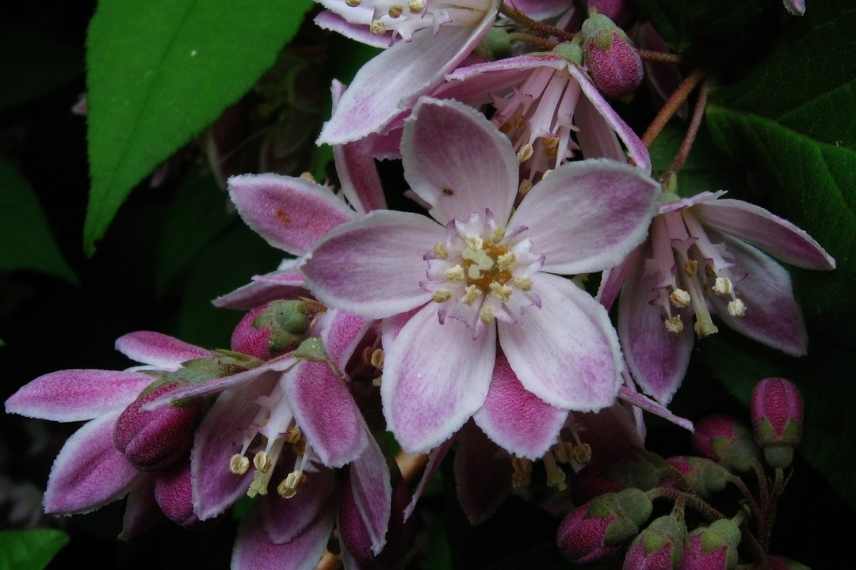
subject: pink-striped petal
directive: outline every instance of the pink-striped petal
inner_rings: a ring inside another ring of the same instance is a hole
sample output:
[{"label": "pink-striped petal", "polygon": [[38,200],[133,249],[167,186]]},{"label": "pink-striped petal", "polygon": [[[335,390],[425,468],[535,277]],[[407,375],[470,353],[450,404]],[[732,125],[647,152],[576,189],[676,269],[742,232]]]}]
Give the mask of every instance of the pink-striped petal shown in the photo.
[{"label": "pink-striped petal", "polygon": [[259,516],[251,516],[240,528],[232,554],[231,570],[314,570],[325,551],[333,526],[335,518],[332,510],[328,510],[320,516],[302,533],[289,542],[277,545],[271,541],[266,532]]},{"label": "pink-striped petal", "polygon": [[455,454],[454,469],[457,494],[459,502],[470,523],[476,526],[494,514],[511,492],[512,471],[510,458],[478,429],[469,423],[462,430],[458,438],[459,444]]},{"label": "pink-striped petal", "polygon": [[510,453],[535,460],[542,457],[556,441],[560,431],[568,415],[567,411],[547,404],[525,389],[514,373],[504,355],[500,353],[497,357],[489,390],[484,405],[472,418],[491,440]]},{"label": "pink-striped petal", "polygon": [[655,200],[659,192],[659,184],[635,167],[604,159],[596,159],[564,164],[530,190],[510,222],[510,227],[525,226],[529,228],[528,237],[533,241],[532,250],[545,256],[544,271],[565,274],[575,274],[602,270],[617,265],[645,238],[655,210]]},{"label": "pink-striped petal", "polygon": [[283,270],[253,277],[251,282],[231,292],[213,299],[212,303],[215,307],[233,309],[248,310],[277,299],[289,299],[309,294],[304,285],[303,273],[293,270]]},{"label": "pink-striped petal", "polygon": [[124,335],[115,341],[115,349],[134,361],[168,370],[177,370],[183,362],[194,359],[207,357],[211,355],[210,351],[161,333],[149,331],[137,331]]},{"label": "pink-striped petal", "polygon": [[272,493],[261,499],[261,515],[264,527],[270,542],[277,544],[284,544],[290,542],[307,529],[309,525],[324,515],[335,487],[335,479],[331,471],[322,469],[316,472],[306,474],[306,481],[302,483],[296,495],[289,499],[284,499],[276,493]]},{"label": "pink-striped petal", "polygon": [[640,251],[644,244],[637,248],[627,256],[623,262],[617,266],[602,272],[600,284],[595,298],[609,311],[620,293],[623,286],[628,277],[635,271],[641,255]]},{"label": "pink-striped petal", "polygon": [[270,174],[236,176],[229,178],[228,183],[230,197],[245,223],[274,247],[295,255],[303,255],[331,229],[354,218],[354,214],[341,199],[337,197],[327,188],[300,178]]},{"label": "pink-striped petal", "polygon": [[626,155],[616,135],[610,126],[584,96],[580,100],[574,113],[574,122],[578,130],[576,134],[583,158],[606,158],[626,163]]},{"label": "pink-striped petal", "polygon": [[746,314],[741,318],[731,316],[727,309],[727,300],[714,296],[709,297],[720,319],[733,329],[761,343],[794,356],[803,356],[807,353],[808,337],[800,307],[794,297],[790,275],[779,263],[749,244],[725,235],[718,236],[715,231],[707,231],[714,242],[724,242],[728,252],[733,258],[734,264],[729,270],[736,294],[746,305]]},{"label": "pink-striped petal", "polygon": [[510,141],[487,119],[473,108],[456,101],[424,98],[419,100],[405,126],[401,149],[405,177],[412,190],[432,207],[431,215],[443,224],[454,218],[464,222],[474,213],[482,214],[489,208],[501,225],[508,220],[517,190],[518,182],[518,161]]},{"label": "pink-striped petal", "polygon": [[573,9],[573,3],[566,0],[511,0],[510,3],[516,9],[524,13],[531,18],[538,20],[547,19],[558,15],[565,11]]},{"label": "pink-striped petal", "polygon": [[513,370],[525,388],[545,402],[557,407],[577,411],[598,410],[612,404],[619,388],[622,365],[618,339],[605,309],[584,291],[568,280],[544,273],[537,273],[533,280],[533,292],[541,298],[542,307],[529,306],[515,323],[499,323],[500,344]]},{"label": "pink-striped petal", "polygon": [[68,439],[53,463],[43,501],[45,512],[49,514],[73,514],[89,512],[123,497],[130,489],[138,474],[137,469],[125,459],[124,455],[114,447],[113,434],[119,411],[101,416],[85,424]]},{"label": "pink-striped petal", "polygon": [[457,319],[447,319],[440,325],[437,314],[438,306],[432,303],[426,306],[407,323],[390,347],[384,347],[385,357],[381,394],[387,425],[405,450],[413,452],[427,451],[449,438],[457,430],[484,404],[495,362],[496,330],[492,325],[474,339],[472,329]]},{"label": "pink-striped petal", "polygon": [[389,527],[392,507],[392,495],[391,476],[385,456],[374,438],[368,433],[369,442],[362,454],[351,464],[348,479],[348,484],[361,519],[370,539],[372,553],[376,556],[381,552],[386,542],[386,535]]},{"label": "pink-striped petal", "polygon": [[317,15],[313,20],[316,25],[322,29],[338,33],[348,38],[366,45],[379,48],[385,48],[390,46],[392,42],[392,33],[390,32],[383,34],[372,33],[367,25],[353,24],[341,16],[329,10],[324,10]]},{"label": "pink-striped petal", "polygon": [[533,53],[487,62],[461,66],[447,76],[445,83],[432,93],[433,97],[456,99],[477,106],[486,103],[492,103],[492,95],[523,83],[529,76],[531,71],[539,68],[564,69],[569,65],[566,60],[552,53]]},{"label": "pink-striped petal", "polygon": [[625,385],[620,388],[619,393],[619,398],[623,401],[631,405],[636,409],[645,411],[658,416],[678,426],[691,432],[694,432],[694,425],[690,420],[681,417],[674,414],[663,405],[651,399],[636,391],[635,387]]},{"label": "pink-striped petal", "polygon": [[456,438],[453,436],[430,452],[428,461],[424,469],[416,488],[408,505],[404,510],[403,515],[404,522],[407,522],[415,510],[417,504],[431,479],[438,470]]},{"label": "pink-striped petal", "polygon": [[229,468],[230,459],[234,454],[242,452],[243,445],[259,409],[257,402],[260,397],[268,394],[277,380],[277,376],[270,376],[258,382],[221,394],[197,429],[191,454],[191,469],[194,511],[200,520],[210,519],[218,515],[244,494],[252,479],[252,471],[242,475],[234,475]]},{"label": "pink-striped petal", "polygon": [[423,257],[434,245],[445,237],[446,229],[424,216],[408,213],[379,210],[334,229],[313,250],[303,268],[307,284],[319,300],[330,306],[370,318],[383,318],[407,311],[428,301],[432,295],[418,285],[425,279],[426,266]]},{"label": "pink-striped petal", "polygon": [[257,367],[232,375],[191,384],[184,385],[149,402],[143,407],[143,411],[151,411],[168,405],[172,405],[191,398],[200,398],[219,394],[229,389],[234,389],[250,384],[264,382],[265,379],[276,378],[280,376],[281,372],[292,369],[299,361],[291,355],[287,354],[267,362]]},{"label": "pink-striped petal", "polygon": [[753,244],[773,256],[787,263],[802,268],[820,270],[833,270],[836,265],[835,260],[806,232],[790,222],[781,218],[758,206],[740,200],[728,199],[720,199],[699,204],[692,209],[704,224]]},{"label": "pink-striped petal", "polygon": [[498,2],[493,0],[490,8],[476,27],[441,26],[439,30],[425,29],[415,33],[411,41],[399,41],[362,66],[342,98],[333,116],[323,127],[318,143],[341,144],[360,139],[380,131],[405,107],[440,83],[445,75],[465,59],[476,47],[492,25],[495,18]]},{"label": "pink-striped petal", "polygon": [[296,420],[311,447],[323,464],[332,467],[340,467],[356,459],[362,452],[368,443],[367,435],[363,427],[361,415],[343,378],[337,375],[326,362],[315,362],[307,361],[299,364],[284,377],[286,393]]},{"label": "pink-striped petal", "polygon": [[88,420],[113,411],[119,411],[135,400],[141,391],[156,379],[151,376],[136,372],[83,369],[73,369],[54,372],[38,377],[21,388],[4,403],[6,412],[34,418],[63,422]]},{"label": "pink-striped petal", "polygon": [[320,317],[318,325],[319,335],[328,358],[339,371],[344,372],[355,350],[372,326],[372,321],[359,316],[342,311],[332,309],[327,311]]}]

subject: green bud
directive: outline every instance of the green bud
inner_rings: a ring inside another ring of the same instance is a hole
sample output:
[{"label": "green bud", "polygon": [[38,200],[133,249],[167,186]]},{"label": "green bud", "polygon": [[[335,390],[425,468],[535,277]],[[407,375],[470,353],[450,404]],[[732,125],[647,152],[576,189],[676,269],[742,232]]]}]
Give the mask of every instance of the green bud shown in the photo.
[{"label": "green bud", "polygon": [[302,342],[292,354],[294,357],[306,360],[321,362],[327,361],[327,356],[322,341],[316,337],[309,337]]},{"label": "green bud", "polygon": [[507,31],[503,28],[497,27],[493,27],[487,33],[476,50],[477,54],[490,60],[500,59],[511,55],[511,40]]},{"label": "green bud", "polygon": [[576,65],[582,65],[583,53],[580,40],[575,37],[571,42],[563,42],[555,46],[552,51],[569,62]]}]

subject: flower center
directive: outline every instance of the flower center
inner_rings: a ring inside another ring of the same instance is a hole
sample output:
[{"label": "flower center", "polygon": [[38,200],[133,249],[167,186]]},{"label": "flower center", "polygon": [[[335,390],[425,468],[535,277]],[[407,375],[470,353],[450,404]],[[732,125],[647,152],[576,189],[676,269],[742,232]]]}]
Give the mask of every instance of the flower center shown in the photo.
[{"label": "flower center", "polygon": [[371,33],[382,34],[392,31],[406,40],[410,39],[414,33],[422,29],[431,28],[435,31],[442,25],[473,26],[483,17],[489,5],[489,0],[345,0],[350,7],[366,6],[372,9]]}]

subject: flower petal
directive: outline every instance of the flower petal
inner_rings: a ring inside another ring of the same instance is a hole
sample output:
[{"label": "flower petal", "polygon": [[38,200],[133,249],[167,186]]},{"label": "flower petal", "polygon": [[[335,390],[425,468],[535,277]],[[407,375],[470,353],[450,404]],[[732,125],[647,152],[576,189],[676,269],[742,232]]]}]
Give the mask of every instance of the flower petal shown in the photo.
[{"label": "flower petal", "polygon": [[335,479],[331,471],[324,469],[306,475],[305,482],[300,487],[296,495],[289,499],[284,499],[276,493],[272,493],[261,499],[261,515],[264,527],[270,542],[277,544],[282,544],[290,542],[307,529],[309,525],[325,514],[335,487]]},{"label": "flower petal", "polygon": [[615,267],[606,270],[602,272],[600,284],[595,298],[609,311],[620,293],[625,281],[635,270],[640,258],[640,251],[644,243],[629,254],[622,263]]},{"label": "flower petal", "polygon": [[279,271],[253,277],[251,282],[231,292],[213,299],[212,303],[215,307],[232,309],[249,310],[273,300],[294,298],[308,293],[304,286],[303,273],[293,270]]},{"label": "flower petal", "polygon": [[116,340],[115,349],[134,361],[168,370],[177,370],[183,362],[194,359],[207,357],[211,355],[210,351],[158,332],[146,331],[137,331],[122,336]]},{"label": "flower petal", "polygon": [[498,445],[513,454],[532,459],[539,459],[555,443],[568,414],[567,410],[563,410],[547,404],[526,390],[514,373],[504,355],[500,353],[497,356],[490,387],[484,405],[474,416],[475,423]]},{"label": "flower petal", "polygon": [[39,377],[22,387],[5,402],[6,413],[13,413],[35,418],[63,422],[88,420],[115,410],[119,411],[135,400],[141,391],[156,379],[143,373],[108,370],[73,369],[54,372]]},{"label": "flower petal", "polygon": [[455,483],[459,502],[470,523],[474,525],[479,524],[494,514],[511,492],[512,488],[512,471],[510,458],[480,431],[469,423],[461,431],[454,461]]},{"label": "flower petal", "polygon": [[411,41],[399,41],[362,66],[345,93],[330,120],[323,127],[318,143],[341,144],[363,138],[382,129],[406,106],[441,82],[444,76],[466,58],[476,47],[492,25],[495,18],[498,2],[492,0],[490,8],[477,26],[471,27],[441,26],[437,31],[426,29],[416,32]]},{"label": "flower petal", "polygon": [[278,378],[282,371],[292,369],[299,361],[288,353],[258,366],[233,375],[184,385],[159,397],[152,400],[144,405],[143,411],[151,411],[168,405],[172,405],[191,398],[200,398],[221,393],[229,389],[233,389],[255,383],[261,382],[263,378]]},{"label": "flower petal", "polygon": [[130,540],[136,538],[154,525],[162,516],[154,498],[154,477],[140,475],[132,487],[127,496],[123,518],[123,525],[122,530],[118,537],[121,540]]},{"label": "flower petal", "polygon": [[372,321],[346,312],[333,309],[327,311],[320,317],[318,327],[320,331],[319,335],[327,355],[330,360],[338,370],[344,372],[348,363],[356,349],[372,325]]},{"label": "flower petal", "polygon": [[584,291],[568,280],[544,273],[537,273],[533,279],[533,291],[541,298],[542,307],[529,306],[515,323],[499,323],[500,344],[513,370],[525,388],[545,402],[557,407],[577,411],[597,410],[613,404],[620,383],[621,357],[617,336],[610,322],[606,310]]},{"label": "flower petal", "polygon": [[484,403],[487,393],[495,360],[496,340],[496,328],[490,325],[478,338],[473,338],[472,329],[462,322],[451,318],[440,324],[437,315],[438,305],[433,303],[423,308],[404,327],[390,348],[384,345],[385,357],[381,393],[387,426],[406,451],[417,452],[427,451],[447,439],[465,423]]},{"label": "flower petal", "polygon": [[642,390],[664,404],[668,404],[684,379],[694,342],[693,328],[689,319],[684,318],[684,329],[679,335],[667,331],[664,324],[664,317],[659,306],[651,304],[657,284],[657,273],[651,272],[645,275],[644,263],[639,263],[633,269],[625,283],[619,302],[618,331],[627,364],[633,377]]},{"label": "flower petal", "polygon": [[366,45],[378,48],[386,48],[390,46],[392,42],[392,33],[380,34],[372,33],[368,26],[364,25],[351,23],[343,17],[330,10],[323,10],[314,18],[313,22],[322,29],[336,32],[348,38]]},{"label": "flower petal", "polygon": [[781,218],[762,208],[740,200],[728,199],[721,199],[696,205],[693,210],[704,224],[715,228],[725,234],[729,234],[753,244],[773,256],[787,263],[802,268],[820,270],[831,270],[835,268],[835,260],[806,232],[790,222]]},{"label": "flower petal", "polygon": [[734,266],[729,268],[736,295],[744,302],[747,308],[745,316],[740,318],[730,316],[727,309],[727,301],[715,296],[709,296],[720,319],[733,329],[761,343],[794,356],[806,355],[808,342],[807,333],[800,308],[794,297],[789,273],[777,262],[754,247],[737,239],[708,230],[708,234],[714,242],[724,242],[728,252],[733,258]]},{"label": "flower petal", "polygon": [[328,363],[307,361],[299,364],[285,375],[284,380],[287,397],[297,422],[311,447],[325,466],[339,467],[353,460],[360,455],[368,443],[360,412],[343,380],[333,371]]},{"label": "flower petal", "polygon": [[513,0],[509,3],[516,9],[524,13],[531,18],[537,20],[547,19],[558,15],[567,10],[573,9],[573,5],[566,0]]},{"label": "flower petal", "polygon": [[327,188],[300,178],[270,174],[233,176],[229,178],[228,183],[230,197],[244,222],[271,245],[294,255],[303,255],[332,228],[352,219],[354,215],[347,205]]},{"label": "flower petal", "polygon": [[528,237],[533,241],[532,250],[546,257],[544,271],[566,274],[582,273],[602,270],[617,265],[644,239],[655,211],[654,201],[659,192],[659,184],[635,167],[604,159],[597,159],[564,164],[531,189],[510,222],[510,227],[525,226],[529,228]]},{"label": "flower petal", "polygon": [[443,224],[454,218],[465,222],[473,213],[483,214],[486,208],[492,210],[499,224],[503,224],[508,220],[517,191],[518,181],[518,162],[510,140],[478,111],[457,101],[432,99],[424,97],[419,100],[405,125],[401,149],[405,177],[413,192],[432,206],[431,215]]},{"label": "flower petal", "polygon": [[268,394],[277,380],[277,376],[270,376],[261,381],[221,394],[197,429],[191,454],[191,469],[194,511],[200,520],[210,519],[220,514],[244,493],[252,480],[252,471],[242,475],[234,475],[229,468],[230,458],[237,453],[241,453],[245,437],[258,412],[257,398]]},{"label": "flower petal", "polygon": [[241,525],[232,554],[231,570],[314,570],[325,551],[333,526],[335,518],[330,508],[311,524],[306,530],[291,541],[283,544],[276,544],[271,541],[266,533],[260,516],[251,516]]},{"label": "flower petal", "polygon": [[334,229],[318,244],[302,268],[309,288],[322,303],[366,317],[379,318],[391,316],[419,306],[431,298],[431,294],[420,288],[419,283],[425,279],[426,266],[422,256],[445,236],[445,229],[428,218],[417,214],[379,210]]},{"label": "flower petal", "polygon": [[121,498],[127,493],[139,472],[114,446],[113,435],[115,424],[120,412],[116,411],[95,419],[85,424],[68,439],[53,463],[44,497],[44,509],[47,514],[72,514],[88,512]]},{"label": "flower petal", "polygon": [[438,470],[456,438],[457,437],[453,436],[430,452],[428,460],[416,488],[408,505],[404,510],[403,515],[404,523],[408,520],[415,510],[416,505],[426,489],[427,485]]},{"label": "flower petal", "polygon": [[368,433],[369,442],[363,452],[350,466],[348,482],[358,511],[371,540],[373,554],[378,556],[386,542],[386,535],[390,522],[392,503],[392,495],[391,476],[385,456],[374,438]]}]

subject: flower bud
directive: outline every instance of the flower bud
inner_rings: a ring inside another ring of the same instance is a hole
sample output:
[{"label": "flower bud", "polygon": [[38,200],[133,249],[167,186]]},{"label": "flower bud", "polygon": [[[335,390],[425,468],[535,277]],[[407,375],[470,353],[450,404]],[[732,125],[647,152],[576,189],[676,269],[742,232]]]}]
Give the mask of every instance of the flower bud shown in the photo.
[{"label": "flower bud", "polygon": [[172,471],[158,475],[155,481],[155,488],[154,493],[155,499],[162,512],[173,521],[183,526],[188,526],[197,522],[198,520],[194,513],[192,496],[190,463],[188,461]]},{"label": "flower bud", "polygon": [[751,410],[755,440],[763,449],[765,458],[771,467],[784,468],[791,464],[793,457],[793,448],[801,441],[803,421],[803,402],[798,389],[793,383],[781,378],[767,378],[758,383],[752,393]]},{"label": "flower bud", "polygon": [[640,527],[650,517],[653,507],[651,501],[644,492],[637,489],[626,489],[617,493],[611,493],[598,497],[574,510],[564,518],[557,532],[557,545],[566,557],[575,562],[592,562],[603,558],[617,551],[620,545],[639,533]]},{"label": "flower bud", "polygon": [[199,405],[193,402],[180,405],[167,405],[153,411],[146,411],[142,409],[146,404],[178,388],[182,384],[166,381],[157,381],[141,393],[139,397],[124,410],[117,420],[114,432],[114,445],[133,464],[141,470],[157,471],[169,467],[186,456],[192,443],[195,423],[200,411]]},{"label": "flower bud", "polygon": [[560,43],[555,46],[552,51],[557,55],[569,62],[576,65],[582,65],[583,55],[582,48],[579,41],[575,38],[573,41]]},{"label": "flower bud", "polygon": [[600,91],[609,98],[618,99],[629,97],[639,86],[643,78],[644,70],[641,58],[628,36],[607,17],[602,14],[594,14],[584,22],[582,28],[583,48],[586,66],[593,81]]},{"label": "flower bud", "polygon": [[752,439],[751,432],[733,418],[722,415],[707,416],[695,425],[695,430],[693,441],[695,448],[703,455],[718,462],[727,468],[743,472],[749,471],[757,461],[758,451]]},{"label": "flower bud", "polygon": [[690,534],[685,544],[684,557],[681,570],[729,570],[734,568],[738,561],[738,548],[742,534],[737,524],[729,519],[720,519],[709,526],[697,529]]},{"label": "flower bud", "polygon": [[810,570],[810,567],[798,562],[779,556],[769,556],[767,559],[769,570]]},{"label": "flower bud", "polygon": [[588,6],[589,14],[599,13],[604,15],[620,26],[624,26],[629,22],[631,15],[631,9],[629,5],[629,0],[588,0]]},{"label": "flower bud", "polygon": [[248,312],[234,329],[231,340],[232,350],[266,360],[295,348],[304,338],[308,330],[310,319],[306,303],[299,300],[277,300],[255,308]]},{"label": "flower bud", "polygon": [[628,550],[624,560],[623,570],[672,570],[677,568],[682,558],[683,548],[686,532],[685,524],[672,516],[668,515],[657,518],[635,538]]},{"label": "flower bud", "polygon": [[505,29],[498,27],[493,27],[487,33],[476,50],[476,54],[488,60],[494,60],[503,58],[511,55],[511,40],[509,34]]},{"label": "flower bud", "polygon": [[681,473],[683,481],[692,492],[705,498],[724,489],[732,475],[722,466],[706,458],[683,456],[676,456],[665,460],[674,468]]}]

